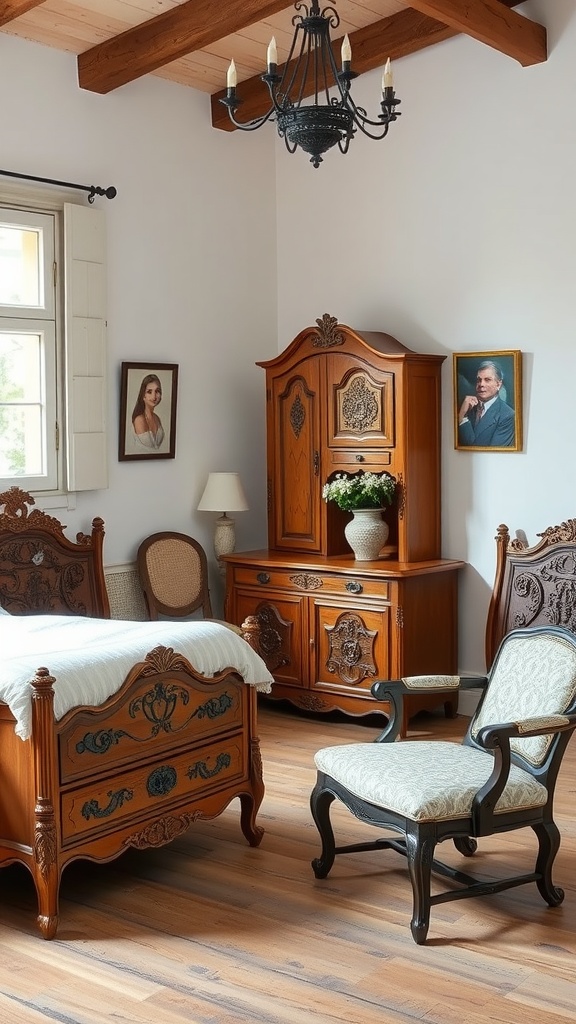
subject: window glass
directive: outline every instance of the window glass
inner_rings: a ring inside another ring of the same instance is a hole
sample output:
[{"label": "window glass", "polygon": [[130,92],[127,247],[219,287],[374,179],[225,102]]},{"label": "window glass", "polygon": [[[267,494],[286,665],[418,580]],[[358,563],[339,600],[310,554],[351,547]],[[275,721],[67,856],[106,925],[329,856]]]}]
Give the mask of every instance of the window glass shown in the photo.
[{"label": "window glass", "polygon": [[41,334],[32,334],[0,332],[0,477],[42,474],[45,469],[43,426],[43,371],[42,362],[43,339]]},{"label": "window glass", "polygon": [[14,227],[2,222],[0,214],[0,304],[9,306],[40,307],[44,306],[42,261],[43,259],[42,230],[25,229]]}]

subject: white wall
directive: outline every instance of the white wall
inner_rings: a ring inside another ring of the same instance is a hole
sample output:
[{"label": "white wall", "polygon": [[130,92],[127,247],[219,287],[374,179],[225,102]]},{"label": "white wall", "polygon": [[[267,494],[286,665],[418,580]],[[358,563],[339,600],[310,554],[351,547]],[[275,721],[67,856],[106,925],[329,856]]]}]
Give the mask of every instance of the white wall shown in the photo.
[{"label": "white wall", "polygon": [[[572,0],[533,0],[520,9],[549,27],[548,62],[528,69],[473,40],[460,37],[396,62],[395,73],[403,114],[383,143],[356,138],[346,158],[333,152],[316,171],[301,152],[289,157],[271,129],[249,134],[215,132],[210,126],[208,96],[149,76],[104,97],[77,89],[75,58],[0,34],[2,168],[119,188],[115,201],[98,200],[106,210],[109,236],[110,441],[110,490],[79,496],[77,510],[63,517],[72,530],[85,529],[94,513],[107,521],[106,559],[109,564],[132,558],[139,538],[156,529],[190,530],[210,547],[213,516],[193,511],[209,469],[236,469],[242,474],[252,509],[236,516],[239,549],[260,546],[265,542],[264,412],[263,372],[253,364],[278,352],[304,327],[327,311],[355,328],[389,331],[413,349],[445,353],[443,472],[444,555],[462,559],[460,667],[465,671],[483,669],[483,630],[494,570],[496,528],[502,521],[536,541],[536,532],[576,514],[573,460],[570,449],[576,356],[573,295],[576,278],[576,137],[572,99],[576,93],[576,14]],[[465,453],[452,448],[452,353],[517,348],[524,353],[524,451],[520,453]],[[117,462],[118,384],[120,361],[150,359],[180,363],[177,457],[174,461],[135,464]],[[381,72],[373,72],[354,83],[354,96],[375,112]]]},{"label": "white wall", "polygon": [[[130,561],[141,538],[156,530],[171,529],[192,532],[211,549],[214,515],[195,511],[209,470],[239,470],[252,510],[237,514],[237,547],[250,548],[265,543],[264,374],[254,361],[276,354],[275,182],[273,134],[220,133],[211,128],[208,95],[149,76],[104,97],[78,89],[75,57],[0,34],[1,166],[7,170],[89,184],[118,187],[117,199],[95,201],[106,212],[109,247],[110,490],[78,495],[77,509],[61,516],[73,532],[86,528],[96,513],[106,519],[106,563]],[[179,363],[176,460],[117,462],[120,363],[124,360]]]},{"label": "white wall", "polygon": [[[494,537],[499,523],[524,530],[533,544],[537,532],[576,515],[574,458],[571,451],[576,355],[574,296],[576,277],[576,136],[574,114],[576,87],[576,12],[572,0],[543,0],[522,5],[521,11],[549,27],[549,60],[529,69],[477,42],[462,36],[395,62],[395,83],[403,114],[383,142],[354,139],[347,157],[333,151],[316,171],[301,152],[291,156],[277,143],[279,348],[326,311],[354,328],[387,331],[414,350],[444,353],[443,554],[468,563],[461,577],[460,668],[469,671],[483,671],[483,632],[495,565]],[[524,449],[522,453],[458,452],[453,447],[452,388],[452,352],[520,349],[524,359]],[[353,95],[375,114],[382,73],[373,72],[353,84]]]}]

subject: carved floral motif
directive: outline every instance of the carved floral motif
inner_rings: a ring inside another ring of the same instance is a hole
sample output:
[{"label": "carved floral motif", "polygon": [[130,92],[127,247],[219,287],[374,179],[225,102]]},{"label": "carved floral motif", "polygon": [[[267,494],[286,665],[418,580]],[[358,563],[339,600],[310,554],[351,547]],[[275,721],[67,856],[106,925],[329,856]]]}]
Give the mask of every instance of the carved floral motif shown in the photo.
[{"label": "carved floral motif", "polygon": [[337,674],[346,683],[357,683],[368,676],[376,676],[376,666],[373,655],[376,631],[368,630],[360,616],[352,613],[344,613],[338,617],[334,627],[328,629],[329,653],[326,666],[329,672]]},{"label": "carved floral motif", "polygon": [[576,519],[570,519],[557,526],[549,527],[542,533],[538,535],[548,544],[552,544],[562,542],[566,542],[571,543],[576,541]]},{"label": "carved floral motif", "polygon": [[289,576],[289,580],[297,587],[304,590],[315,590],[320,588],[323,586],[323,582],[322,578],[315,575],[304,573]]},{"label": "carved floral motif", "polygon": [[0,493],[0,508],[4,505],[4,511],[0,513],[0,530],[4,530],[14,533],[23,531],[38,526],[43,529],[62,537],[65,526],[56,519],[48,515],[40,509],[32,509],[31,506],[35,505],[35,499],[27,492],[18,487],[14,486],[4,492]]},{"label": "carved floral motif", "polygon": [[312,343],[313,347],[320,347],[327,348],[344,344],[344,336],[342,332],[337,330],[338,324],[338,319],[326,313],[315,321],[318,326],[318,336],[313,338]]},{"label": "carved floral motif", "polygon": [[576,556],[572,550],[552,557],[533,572],[526,570],[517,574],[513,580],[512,590],[515,598],[512,606],[511,627],[523,627],[535,624],[537,620],[548,622],[553,625],[560,625],[576,633]]},{"label": "carved floral motif", "polygon": [[86,605],[77,592],[85,582],[85,566],[73,559],[67,560],[61,553],[56,551],[45,540],[9,540],[0,546],[0,576],[2,580],[2,590],[13,613],[48,612],[64,607],[74,614],[84,616],[87,612]]},{"label": "carved floral motif", "polygon": [[55,821],[40,821],[36,823],[34,835],[34,858],[40,870],[42,877],[46,879],[50,870],[56,864],[56,856],[57,846]]},{"label": "carved floral motif", "polygon": [[191,824],[203,816],[199,810],[193,812],[180,815],[178,817],[172,816],[165,817],[140,831],[131,835],[124,840],[124,845],[142,849],[149,847],[157,847],[167,844],[187,830]]},{"label": "carved floral motif", "polygon": [[379,417],[379,403],[374,389],[370,387],[364,377],[357,376],[351,382],[342,400],[341,408],[342,420],[340,427],[360,434],[370,430]]},{"label": "carved floral motif", "polygon": [[145,662],[141,674],[143,676],[152,675],[158,673],[176,671],[188,672],[193,671],[192,667],[188,661],[181,655],[174,652],[173,648],[169,648],[161,646],[157,646],[150,652],[146,655]]},{"label": "carved floral motif", "polygon": [[266,605],[259,608],[255,616],[250,616],[243,625],[244,637],[256,651],[266,662],[271,672],[280,666],[289,664],[289,658],[286,652],[289,648],[288,633],[292,627],[292,623],[281,623],[275,610],[270,606]]},{"label": "carved floral motif", "polygon": [[306,416],[305,406],[302,402],[300,394],[297,394],[290,409],[290,422],[296,438],[299,438]]},{"label": "carved floral motif", "polygon": [[186,689],[175,684],[166,684],[160,681],[151,690],[135,699],[129,706],[130,717],[135,719],[138,714],[143,714],[152,726],[148,737],[134,735],[123,729],[104,729],[86,733],[76,744],[76,753],[81,754],[88,753],[100,755],[106,755],[112,747],[127,739],[137,743],[145,742],[149,737],[155,737],[160,732],[175,734],[188,727],[193,718],[201,720],[205,718],[212,720],[224,715],[232,706],[232,700],[227,692],[209,698],[190,712],[187,718],[176,727],[171,722],[179,700],[184,707],[189,703],[190,695]]}]

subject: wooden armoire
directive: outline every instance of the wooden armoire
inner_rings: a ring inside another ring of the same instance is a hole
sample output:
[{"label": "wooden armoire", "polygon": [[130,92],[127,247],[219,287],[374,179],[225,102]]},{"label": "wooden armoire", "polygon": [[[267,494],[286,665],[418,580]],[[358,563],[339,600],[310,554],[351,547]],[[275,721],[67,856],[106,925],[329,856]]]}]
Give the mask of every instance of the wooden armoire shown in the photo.
[{"label": "wooden armoire", "polygon": [[[226,555],[226,618],[249,628],[252,642],[276,678],[271,698],[288,700],[303,709],[325,712],[336,709],[355,716],[388,709],[371,698],[370,688],[375,680],[428,673],[457,674],[457,578],[462,562],[441,559],[440,442],[442,356],[412,352],[387,333],[354,331],[327,314],[301,332],[281,355],[260,364],[266,371],[268,549]],[[336,474],[364,471],[391,472],[398,480],[394,505],[384,511],[390,536],[377,561],[355,561],[344,535],[344,525],[352,517],[321,497],[323,485]],[[445,702],[446,713],[455,712],[455,697],[450,694],[411,698],[408,714]]]}]

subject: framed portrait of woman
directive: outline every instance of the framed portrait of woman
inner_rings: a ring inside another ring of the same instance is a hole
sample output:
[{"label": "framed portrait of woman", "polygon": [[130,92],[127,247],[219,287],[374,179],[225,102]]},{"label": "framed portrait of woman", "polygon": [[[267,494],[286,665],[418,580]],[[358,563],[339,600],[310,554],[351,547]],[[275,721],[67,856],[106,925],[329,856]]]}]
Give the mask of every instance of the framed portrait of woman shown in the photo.
[{"label": "framed portrait of woman", "polygon": [[518,350],[502,350],[453,354],[454,406],[454,423],[455,449],[461,450],[517,452],[522,450],[522,353]]},{"label": "framed portrait of woman", "polygon": [[119,461],[150,459],[171,459],[175,457],[178,364],[131,362],[122,362],[121,367],[119,446]]}]

